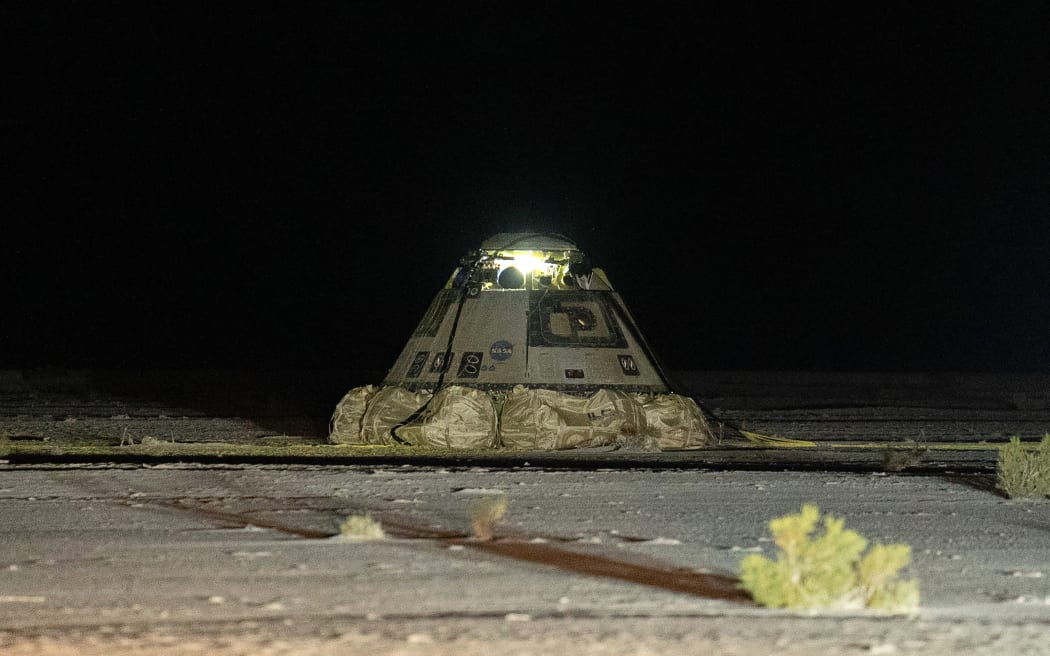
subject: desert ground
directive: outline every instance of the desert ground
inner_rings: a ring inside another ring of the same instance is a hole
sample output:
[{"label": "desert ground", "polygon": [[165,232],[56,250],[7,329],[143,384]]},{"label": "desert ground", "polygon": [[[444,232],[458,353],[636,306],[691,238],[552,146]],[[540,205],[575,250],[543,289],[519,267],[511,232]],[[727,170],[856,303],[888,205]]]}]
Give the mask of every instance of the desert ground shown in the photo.
[{"label": "desert ground", "polygon": [[[14,371],[0,374],[0,653],[7,654],[615,654],[1050,654],[1050,503],[1008,499],[995,484],[996,448],[1014,434],[1032,442],[1050,430],[1050,375],[953,373],[679,372],[676,377],[716,416],[744,430],[817,443],[805,448],[743,448],[729,444],[678,453],[593,449],[552,453],[410,453],[325,446],[328,415],[345,390],[369,379],[330,372],[156,372]],[[920,581],[921,604],[913,614],[886,616],[865,611],[802,613],[760,608],[738,587],[739,563],[748,553],[774,554],[767,521],[813,503],[873,542],[909,544],[913,551],[906,575]],[[472,536],[469,508],[480,499],[504,498],[507,510],[488,541]],[[386,534],[381,541],[353,541],[340,534],[340,523],[353,514],[378,519]]]}]

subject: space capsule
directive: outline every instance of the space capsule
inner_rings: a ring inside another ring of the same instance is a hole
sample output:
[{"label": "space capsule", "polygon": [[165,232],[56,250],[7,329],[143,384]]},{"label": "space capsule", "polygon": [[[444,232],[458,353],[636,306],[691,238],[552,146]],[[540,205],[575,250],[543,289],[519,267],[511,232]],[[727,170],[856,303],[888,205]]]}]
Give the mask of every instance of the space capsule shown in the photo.
[{"label": "space capsule", "polygon": [[351,389],[337,407],[330,425],[330,442],[349,444],[399,444],[456,448],[556,449],[632,444],[657,449],[705,446],[716,443],[723,426],[676,387],[605,272],[565,236],[547,233],[498,233],[464,256],[448,277],[381,383]]}]

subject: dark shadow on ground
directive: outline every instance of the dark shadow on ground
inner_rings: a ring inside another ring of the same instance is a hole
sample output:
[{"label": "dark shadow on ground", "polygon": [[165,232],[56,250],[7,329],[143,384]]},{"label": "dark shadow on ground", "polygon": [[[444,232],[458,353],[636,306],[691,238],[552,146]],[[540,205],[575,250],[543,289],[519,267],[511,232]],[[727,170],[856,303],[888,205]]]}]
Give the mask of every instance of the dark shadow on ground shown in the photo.
[{"label": "dark shadow on ground", "polygon": [[89,413],[94,404],[103,414],[108,407],[105,401],[117,399],[126,404],[130,412],[178,414],[206,417],[235,417],[249,419],[265,430],[280,434],[326,439],[328,434],[328,422],[335,407],[344,394],[355,386],[379,383],[386,372],[361,371],[225,370],[62,370],[43,369],[6,373],[0,391],[8,394],[19,393],[30,399],[37,396],[47,399],[48,403],[59,405],[64,401],[84,407]]},{"label": "dark shadow on ground", "polygon": [[1010,498],[998,487],[996,474],[992,473],[976,473],[972,474],[949,474],[942,476],[945,480],[962,485],[1006,499]]}]

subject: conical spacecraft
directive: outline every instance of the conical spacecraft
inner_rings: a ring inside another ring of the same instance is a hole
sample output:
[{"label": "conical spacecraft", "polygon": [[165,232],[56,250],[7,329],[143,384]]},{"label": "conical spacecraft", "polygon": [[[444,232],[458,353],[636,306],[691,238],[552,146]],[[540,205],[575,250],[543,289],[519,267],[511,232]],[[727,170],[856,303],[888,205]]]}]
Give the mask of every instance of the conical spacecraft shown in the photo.
[{"label": "conical spacecraft", "polygon": [[592,392],[602,388],[649,393],[669,393],[673,387],[621,298],[602,269],[592,266],[590,258],[565,237],[550,234],[500,233],[484,241],[479,249],[466,255],[441,289],[382,383],[415,390],[453,382],[490,390],[520,386],[576,393]]},{"label": "conical spacecraft", "polygon": [[437,294],[381,384],[353,388],[342,398],[331,418],[329,440],[338,444],[401,445],[448,448],[542,450],[614,445],[656,449],[704,447],[718,442],[725,427],[703,410],[690,396],[679,392],[645,339],[625,303],[604,272],[566,236],[547,233],[502,233],[492,236],[462,258]]}]

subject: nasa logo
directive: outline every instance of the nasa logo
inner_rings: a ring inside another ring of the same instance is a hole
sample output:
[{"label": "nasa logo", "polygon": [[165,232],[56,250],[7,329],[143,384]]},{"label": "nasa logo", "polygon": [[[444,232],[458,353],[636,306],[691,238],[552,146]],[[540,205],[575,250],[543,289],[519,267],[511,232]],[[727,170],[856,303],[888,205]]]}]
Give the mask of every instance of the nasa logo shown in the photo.
[{"label": "nasa logo", "polygon": [[510,358],[513,354],[513,347],[511,343],[507,341],[501,340],[492,344],[490,348],[490,356],[493,360],[500,361],[504,361]]}]

